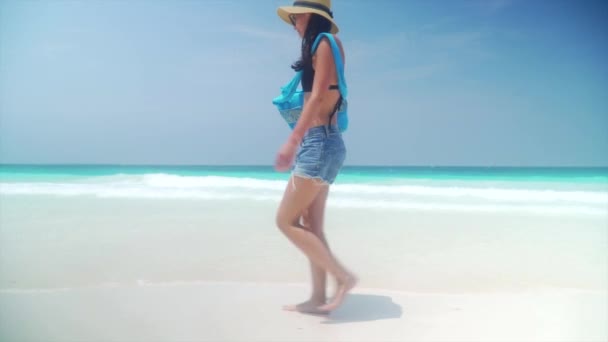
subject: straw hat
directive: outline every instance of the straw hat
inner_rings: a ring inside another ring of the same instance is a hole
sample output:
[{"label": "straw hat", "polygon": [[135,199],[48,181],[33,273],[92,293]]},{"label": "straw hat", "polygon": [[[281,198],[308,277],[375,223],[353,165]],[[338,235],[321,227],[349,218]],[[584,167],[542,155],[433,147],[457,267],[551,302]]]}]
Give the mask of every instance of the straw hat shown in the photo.
[{"label": "straw hat", "polygon": [[280,18],[286,22],[291,25],[292,23],[289,17],[290,14],[294,14],[313,13],[317,14],[327,19],[332,23],[331,32],[332,34],[336,34],[339,30],[337,25],[333,19],[333,14],[331,11],[331,0],[308,0],[304,1],[294,1],[293,6],[283,6],[278,8],[277,12]]}]

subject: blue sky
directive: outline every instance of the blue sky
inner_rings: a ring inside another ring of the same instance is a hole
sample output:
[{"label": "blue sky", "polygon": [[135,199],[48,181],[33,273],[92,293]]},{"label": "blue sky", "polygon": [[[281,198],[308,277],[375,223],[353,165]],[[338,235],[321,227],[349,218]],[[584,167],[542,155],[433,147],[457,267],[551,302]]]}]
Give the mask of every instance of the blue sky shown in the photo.
[{"label": "blue sky", "polygon": [[[270,101],[292,76],[290,65],[298,56],[300,43],[295,31],[276,16],[276,7],[290,1],[202,0],[162,0],[0,1],[0,163],[210,164],[270,164],[289,131]],[[608,4],[604,1],[524,0],[452,0],[448,1],[334,0],[334,11],[346,52],[346,76],[349,87],[349,111],[351,126],[344,136],[348,150],[347,165],[608,166]]]}]

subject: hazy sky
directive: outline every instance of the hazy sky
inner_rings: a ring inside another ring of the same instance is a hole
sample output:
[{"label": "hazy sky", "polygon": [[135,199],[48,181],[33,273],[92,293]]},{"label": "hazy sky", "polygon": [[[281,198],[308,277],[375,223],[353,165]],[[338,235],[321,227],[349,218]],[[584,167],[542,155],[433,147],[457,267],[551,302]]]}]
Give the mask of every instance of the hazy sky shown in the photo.
[{"label": "hazy sky", "polygon": [[[298,57],[300,42],[295,31],[278,18],[275,7],[292,2],[269,0],[146,0],[14,1],[0,0],[0,163],[212,164],[270,164],[290,131],[270,101],[293,75],[290,64]],[[334,13],[346,51],[350,128],[344,136],[348,150],[347,165],[411,165],[608,166],[608,1],[535,0],[334,0]]]}]

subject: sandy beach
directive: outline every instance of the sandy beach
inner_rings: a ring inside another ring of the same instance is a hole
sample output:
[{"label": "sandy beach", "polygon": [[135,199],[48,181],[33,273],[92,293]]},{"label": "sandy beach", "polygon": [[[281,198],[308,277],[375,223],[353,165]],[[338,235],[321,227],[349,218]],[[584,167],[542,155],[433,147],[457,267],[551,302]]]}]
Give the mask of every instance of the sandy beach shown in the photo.
[{"label": "sandy beach", "polygon": [[326,222],[328,235],[333,251],[358,274],[360,282],[341,308],[325,317],[282,311],[282,305],[300,302],[310,295],[308,262],[272,224],[276,201],[148,199],[13,195],[2,197],[0,223],[0,341],[540,341],[577,341],[598,342],[607,340],[607,234],[605,217],[444,211],[361,209],[335,207],[330,198]]},{"label": "sandy beach", "polygon": [[5,341],[565,341],[606,341],[606,295],[601,293],[570,291],[538,293],[452,294],[404,293],[382,290],[356,289],[342,307],[327,317],[305,315],[280,310],[280,306],[307,294],[308,289],[300,285],[242,283],[139,285],[81,289],[65,289],[46,292],[17,292],[0,294],[0,330]]}]

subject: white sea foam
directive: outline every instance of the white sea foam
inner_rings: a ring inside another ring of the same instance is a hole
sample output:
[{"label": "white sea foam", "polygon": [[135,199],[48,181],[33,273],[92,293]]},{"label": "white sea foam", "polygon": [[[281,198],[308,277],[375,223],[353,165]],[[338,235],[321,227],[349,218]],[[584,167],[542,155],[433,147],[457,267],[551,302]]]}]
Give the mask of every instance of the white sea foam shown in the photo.
[{"label": "white sea foam", "polygon": [[[506,211],[552,214],[608,215],[608,191],[581,191],[550,189],[496,187],[481,187],[473,183],[469,186],[448,186],[408,184],[370,184],[340,183],[332,186],[332,197],[328,205],[346,208],[364,208],[424,210],[479,211],[489,212]],[[207,176],[183,176],[157,173],[159,174],[131,175],[122,174],[59,182],[44,182],[0,183],[0,195],[92,196],[104,198],[192,199],[199,200],[238,200],[279,201],[288,181],[237,177]]]}]

